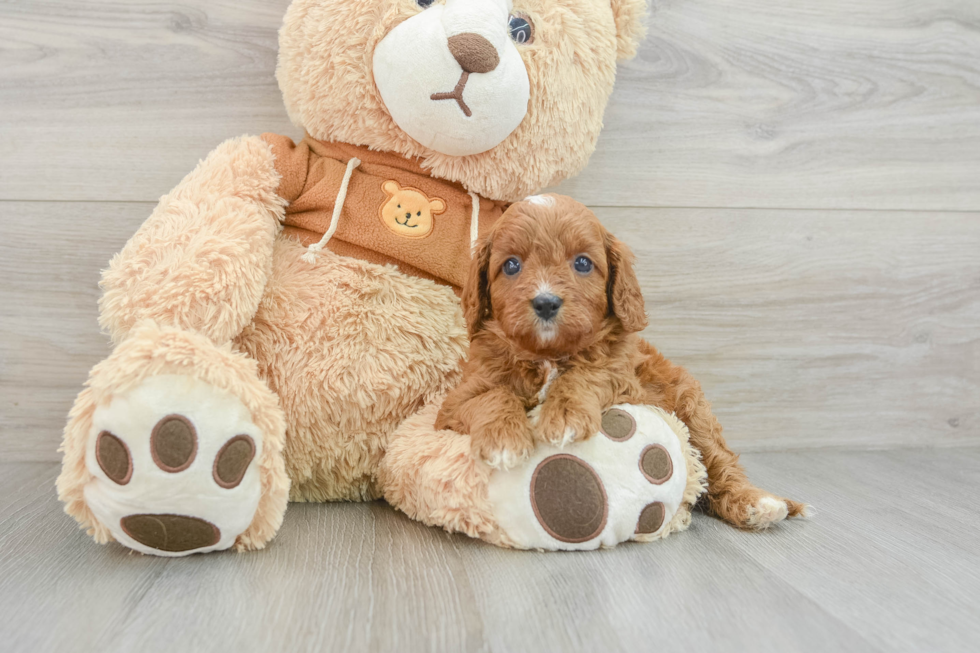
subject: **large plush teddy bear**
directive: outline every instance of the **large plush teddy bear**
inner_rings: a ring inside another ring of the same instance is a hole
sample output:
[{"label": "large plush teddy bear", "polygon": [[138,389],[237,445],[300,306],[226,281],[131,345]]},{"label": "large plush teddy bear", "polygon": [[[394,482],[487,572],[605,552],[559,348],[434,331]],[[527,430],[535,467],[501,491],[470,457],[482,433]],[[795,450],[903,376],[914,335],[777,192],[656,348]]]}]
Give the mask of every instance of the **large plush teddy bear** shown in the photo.
[{"label": "large plush teddy bear", "polygon": [[[281,524],[288,501],[370,500],[383,497],[417,519],[504,545],[541,548],[592,548],[631,539],[654,539],[685,526],[706,474],[684,424],[672,415],[650,407],[620,406],[605,415],[601,434],[562,452],[542,449],[515,469],[496,470],[471,455],[467,436],[432,429],[440,398],[458,382],[468,339],[457,296],[475,242],[510,204],[583,169],[594,148],[618,61],[635,54],[645,0],[293,0],[281,31],[278,78],[291,119],[308,132],[299,144],[277,135],[236,138],[220,145],[166,197],[104,272],[100,319],[116,349],[93,369],[69,416],[58,488],[67,511],[100,542],[115,540],[138,551],[162,555],[264,547]],[[746,484],[740,493],[730,483],[713,494],[708,505],[737,525],[765,525],[786,515],[788,505]],[[705,460],[738,481],[739,469],[716,448]]]}]

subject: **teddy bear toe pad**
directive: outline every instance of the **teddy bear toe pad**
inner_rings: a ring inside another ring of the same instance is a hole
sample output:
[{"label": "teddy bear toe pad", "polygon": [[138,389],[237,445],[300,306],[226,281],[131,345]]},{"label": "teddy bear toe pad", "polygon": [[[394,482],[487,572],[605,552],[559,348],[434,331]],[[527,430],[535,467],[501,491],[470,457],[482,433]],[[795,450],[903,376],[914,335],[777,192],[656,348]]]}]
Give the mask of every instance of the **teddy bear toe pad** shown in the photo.
[{"label": "teddy bear toe pad", "polygon": [[92,478],[85,487],[85,500],[97,519],[107,527],[117,541],[144,553],[169,556],[226,549],[251,525],[262,492],[256,460],[260,455],[263,438],[244,405],[235,397],[194,378],[175,375],[162,375],[149,378],[132,390],[114,397],[108,405],[98,407],[93,416],[93,433],[86,452],[86,465]]},{"label": "teddy bear toe pad", "polygon": [[678,436],[657,411],[643,406],[621,405],[604,413],[601,432],[584,441],[578,441],[561,448],[540,445],[526,464],[508,471],[495,471],[489,480],[488,495],[501,530],[517,547],[552,550],[609,547],[630,539],[653,539],[660,535],[680,508],[688,482],[686,461]]}]

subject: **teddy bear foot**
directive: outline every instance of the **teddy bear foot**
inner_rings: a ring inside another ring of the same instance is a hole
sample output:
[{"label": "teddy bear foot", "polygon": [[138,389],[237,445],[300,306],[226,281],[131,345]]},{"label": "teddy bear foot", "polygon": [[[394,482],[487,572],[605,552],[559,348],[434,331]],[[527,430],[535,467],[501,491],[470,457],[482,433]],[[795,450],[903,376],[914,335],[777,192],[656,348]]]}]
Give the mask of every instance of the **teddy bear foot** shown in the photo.
[{"label": "teddy bear foot", "polygon": [[128,393],[114,397],[109,405],[95,409],[92,434],[86,448],[86,467],[94,479],[85,486],[84,497],[89,508],[119,542],[140,552],[169,556],[228,549],[253,521],[262,491],[256,460],[262,452],[264,433],[251,421],[249,412],[237,398],[190,376],[162,375],[149,378]]},{"label": "teddy bear foot", "polygon": [[500,529],[516,547],[550,550],[571,550],[610,547],[627,540],[648,541],[662,538],[689,525],[691,507],[704,486],[704,468],[688,444],[687,430],[674,416],[643,406],[619,405],[603,414],[601,432],[586,440],[574,442],[563,446],[539,445],[526,464],[513,470],[494,472],[489,481],[488,496]]},{"label": "teddy bear foot", "polygon": [[706,473],[698,453],[689,444],[687,427],[673,415],[647,406],[619,405],[604,413],[601,432],[588,439],[573,442],[561,448],[540,443],[527,460],[509,470],[494,470],[472,453],[469,436],[447,431],[436,431],[433,426],[440,405],[437,401],[404,422],[392,439],[381,470],[387,501],[413,518],[505,547],[548,550],[576,550],[609,547],[628,540],[651,541],[685,529],[690,523],[692,507],[706,486]]},{"label": "teddy bear foot", "polygon": [[149,324],[141,327],[107,359],[93,370],[88,386],[78,397],[65,436],[65,463],[57,486],[68,511],[102,543],[113,539],[139,552],[169,557],[236,548],[261,548],[277,530],[285,510],[289,484],[282,457],[283,418],[274,396],[254,374],[254,365],[228,346],[219,348],[201,335]]}]

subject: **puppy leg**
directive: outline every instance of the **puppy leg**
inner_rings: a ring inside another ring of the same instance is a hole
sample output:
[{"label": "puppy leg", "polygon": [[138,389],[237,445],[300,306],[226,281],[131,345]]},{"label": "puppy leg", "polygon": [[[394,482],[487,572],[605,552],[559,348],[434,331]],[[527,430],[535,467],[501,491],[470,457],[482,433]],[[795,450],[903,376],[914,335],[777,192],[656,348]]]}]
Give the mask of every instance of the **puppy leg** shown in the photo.
[{"label": "puppy leg", "polygon": [[700,451],[708,473],[707,505],[709,512],[737,527],[749,529],[763,529],[787,517],[804,516],[806,505],[771,494],[754,486],[748,479],[738,460],[738,456],[729,449],[722,433],[722,427],[713,413],[697,381],[684,369],[673,364],[648,343],[643,342],[640,349],[645,358],[638,367],[637,372],[646,393],[646,402],[674,412],[688,427],[692,445]]},{"label": "puppy leg", "polygon": [[712,412],[709,404],[698,387],[677,406],[678,417],[687,424],[691,437],[691,443],[700,450],[708,473],[708,508],[711,513],[740,528],[763,529],[788,517],[805,515],[805,504],[773,495],[754,486],[748,479],[738,460],[738,456],[729,449],[722,434],[722,427]]},{"label": "puppy leg", "polygon": [[533,429],[537,441],[561,447],[570,442],[587,439],[599,431],[601,424],[601,412],[605,404],[610,403],[612,384],[595,373],[579,368],[573,368],[554,381],[548,391]]},{"label": "puppy leg", "polygon": [[510,390],[501,386],[496,386],[484,392],[469,397],[458,403],[452,395],[446,398],[454,403],[448,411],[445,404],[436,421],[436,429],[450,428],[460,433],[469,433],[472,439],[472,451],[474,456],[480,458],[492,467],[505,469],[514,467],[529,456],[534,444],[524,402]]}]

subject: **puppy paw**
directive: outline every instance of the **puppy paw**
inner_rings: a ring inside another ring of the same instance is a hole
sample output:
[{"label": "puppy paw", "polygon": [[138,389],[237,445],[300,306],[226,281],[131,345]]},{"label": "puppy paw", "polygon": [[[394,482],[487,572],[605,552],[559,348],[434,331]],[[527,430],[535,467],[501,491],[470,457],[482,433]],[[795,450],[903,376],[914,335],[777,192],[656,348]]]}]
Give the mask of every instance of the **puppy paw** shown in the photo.
[{"label": "puppy paw", "polygon": [[570,402],[560,401],[546,401],[542,406],[536,418],[534,426],[534,436],[536,441],[561,448],[573,442],[586,440],[599,431],[600,427],[600,420],[599,415]]},{"label": "puppy paw", "polygon": [[534,448],[533,438],[527,428],[506,427],[508,425],[492,425],[480,432],[472,434],[472,447],[473,455],[482,460],[491,467],[504,470],[513,468],[527,460]]},{"label": "puppy paw", "polygon": [[764,529],[776,523],[784,520],[788,515],[788,507],[786,502],[769,496],[764,496],[758,500],[755,504],[748,507],[748,515],[745,523],[748,528],[755,529]]},{"label": "puppy paw", "polygon": [[712,510],[716,515],[738,527],[751,530],[764,530],[790,517],[807,517],[807,505],[772,495],[756,488],[747,488],[742,490],[729,492],[709,499]]}]

